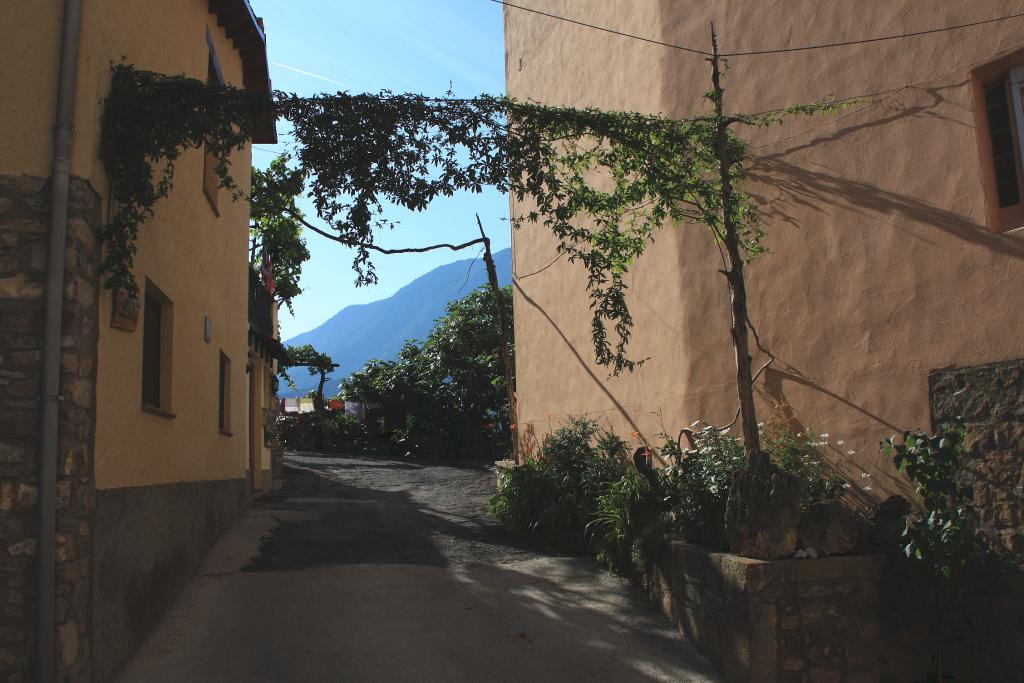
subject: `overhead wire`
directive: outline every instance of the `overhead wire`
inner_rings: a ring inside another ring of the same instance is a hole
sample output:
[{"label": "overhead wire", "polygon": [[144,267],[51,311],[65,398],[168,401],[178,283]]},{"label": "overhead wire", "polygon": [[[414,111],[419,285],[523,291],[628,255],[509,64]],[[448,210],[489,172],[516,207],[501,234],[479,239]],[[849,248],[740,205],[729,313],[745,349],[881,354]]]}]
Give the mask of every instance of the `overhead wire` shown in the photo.
[{"label": "overhead wire", "polygon": [[[729,52],[720,52],[718,57],[731,57],[765,55],[804,51],[871,43],[908,38],[967,28],[1024,17],[1024,11],[1014,14],[943,27],[899,34],[871,37],[831,43],[824,43],[800,46]],[[487,0],[490,2],[522,11],[535,14],[619,36],[707,57],[714,55],[710,52],[680,44],[666,42],[550,13],[501,0]]]}]

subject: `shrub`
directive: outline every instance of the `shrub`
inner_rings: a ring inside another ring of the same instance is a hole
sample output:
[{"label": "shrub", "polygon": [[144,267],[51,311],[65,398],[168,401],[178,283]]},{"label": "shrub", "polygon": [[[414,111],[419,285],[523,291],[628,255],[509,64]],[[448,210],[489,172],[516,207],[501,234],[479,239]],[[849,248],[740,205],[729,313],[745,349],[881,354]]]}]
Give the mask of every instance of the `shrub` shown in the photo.
[{"label": "shrub", "polygon": [[[678,533],[684,538],[715,547],[727,547],[724,519],[730,484],[735,473],[747,465],[741,442],[716,428],[706,425],[694,435],[695,448],[682,452],[674,441],[668,441],[662,453],[679,453],[667,470],[666,489]],[[843,490],[844,480],[830,471],[810,439],[796,434],[780,420],[771,420],[761,430],[763,449],[781,469],[796,476],[800,482],[801,507],[805,508],[818,501],[837,498]]]},{"label": "shrub", "polygon": [[964,448],[965,429],[961,421],[942,423],[935,434],[905,432],[901,444],[891,436],[882,443],[882,449],[893,458],[894,465],[914,483],[924,510],[907,516],[902,536],[903,552],[911,564],[938,578],[952,579],[978,561],[984,551],[976,531],[978,520],[971,487],[963,482],[965,453]]},{"label": "shrub", "polygon": [[602,432],[595,421],[586,418],[570,417],[566,424],[552,432],[544,440],[539,462],[549,469],[563,492],[569,496],[580,510],[583,517],[589,518],[596,509],[598,497],[606,486],[622,477],[626,472],[626,443],[612,432]]},{"label": "shrub", "polygon": [[627,471],[619,480],[608,485],[598,499],[596,511],[588,527],[598,559],[613,572],[636,577],[642,574],[653,558],[666,545],[668,534],[668,525],[664,522],[665,508],[663,500],[644,477],[633,471]]},{"label": "shrub", "polygon": [[739,441],[711,426],[706,426],[694,434],[695,448],[682,452],[679,458],[667,469],[666,484],[666,497],[671,507],[671,516],[679,535],[683,538],[714,547],[727,547],[724,520],[729,487],[733,474],[745,466],[746,461],[742,445]]},{"label": "shrub", "polygon": [[813,440],[805,434],[796,434],[778,418],[772,418],[761,429],[762,448],[781,469],[796,476],[801,481],[801,508],[805,509],[812,504],[819,501],[837,499],[843,490],[844,480],[829,468],[816,449]]},{"label": "shrub", "polygon": [[625,442],[609,433],[601,433],[595,421],[582,418],[570,418],[567,423],[546,436],[538,459],[513,469],[499,492],[490,500],[490,509],[496,518],[514,527],[518,532],[539,537],[546,543],[562,552],[579,553],[588,550],[587,527],[597,510],[599,497],[608,485],[620,479],[627,471],[623,456],[625,452]]},{"label": "shrub", "polygon": [[[492,515],[521,533],[536,536],[557,549],[575,553],[590,548],[611,571],[637,577],[673,534],[714,547],[727,547],[725,532],[725,511],[733,475],[747,464],[741,442],[709,425],[694,434],[695,448],[683,452],[677,442],[666,436],[661,455],[674,460],[656,479],[648,480],[627,464],[628,444],[614,433],[601,431],[595,421],[574,416],[544,439],[537,459],[512,470],[490,504]],[[836,495],[842,490],[841,481],[829,475],[812,442],[797,436],[781,423],[775,423],[765,430],[765,448],[779,466],[802,479],[801,501],[806,504]]]},{"label": "shrub", "polygon": [[332,452],[337,452],[359,447],[365,445],[366,439],[366,427],[357,417],[339,410],[325,415],[319,422],[322,439],[322,448]]},{"label": "shrub", "polygon": [[366,445],[366,427],[354,416],[340,410],[320,416],[316,412],[280,415],[277,419],[276,428],[281,444],[290,450],[311,451],[338,452]]}]

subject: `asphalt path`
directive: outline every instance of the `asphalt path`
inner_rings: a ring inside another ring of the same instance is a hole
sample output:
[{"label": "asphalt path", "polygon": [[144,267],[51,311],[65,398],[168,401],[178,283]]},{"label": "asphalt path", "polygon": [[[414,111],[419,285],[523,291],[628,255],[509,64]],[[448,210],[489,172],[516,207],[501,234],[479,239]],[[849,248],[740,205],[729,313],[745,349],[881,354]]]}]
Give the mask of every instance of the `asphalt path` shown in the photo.
[{"label": "asphalt path", "polygon": [[330,457],[292,453],[287,456],[287,481],[279,493],[254,503],[210,553],[200,571],[119,678],[122,683],[337,681],[714,681],[719,679],[693,646],[675,632],[635,586],[604,571],[590,558],[553,557],[531,547],[489,517],[485,505],[495,486],[494,473],[484,466],[423,463],[366,456]]}]

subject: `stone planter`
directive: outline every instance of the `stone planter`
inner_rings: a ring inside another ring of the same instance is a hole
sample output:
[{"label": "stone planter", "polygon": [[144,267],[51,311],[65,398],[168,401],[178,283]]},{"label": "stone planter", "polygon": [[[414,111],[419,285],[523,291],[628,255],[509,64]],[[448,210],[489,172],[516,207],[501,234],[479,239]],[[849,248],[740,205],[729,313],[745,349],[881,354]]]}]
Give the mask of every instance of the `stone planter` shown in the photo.
[{"label": "stone planter", "polygon": [[507,478],[509,473],[517,464],[515,460],[509,459],[495,461],[495,470],[497,477],[497,490],[500,492]]},{"label": "stone planter", "polygon": [[669,552],[647,577],[648,588],[659,607],[701,651],[728,682],[852,681],[915,680],[925,662],[918,661],[922,649],[907,642],[908,634],[897,635],[885,625],[891,621],[887,599],[886,560],[881,556],[842,556],[802,560],[755,560],[676,541]]}]

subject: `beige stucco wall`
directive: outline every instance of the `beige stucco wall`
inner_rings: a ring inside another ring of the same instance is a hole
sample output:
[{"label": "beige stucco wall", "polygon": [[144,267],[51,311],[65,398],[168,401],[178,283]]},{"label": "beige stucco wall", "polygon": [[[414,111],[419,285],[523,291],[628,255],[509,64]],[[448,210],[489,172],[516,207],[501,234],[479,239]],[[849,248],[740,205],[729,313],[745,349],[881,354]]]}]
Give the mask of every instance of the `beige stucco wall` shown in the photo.
[{"label": "beige stucco wall", "polygon": [[[221,192],[218,218],[202,194],[203,157],[200,151],[190,151],[177,162],[172,194],[156,206],[156,216],[141,228],[134,272],[141,287],[149,277],[173,303],[172,419],[141,411],[142,321],[133,333],[110,328],[111,291],[100,289],[100,318],[95,475],[98,488],[244,477],[247,463],[247,275],[246,250],[248,207]],[[110,0],[83,3],[72,172],[106,196],[106,179],[97,156],[103,98],[108,90],[111,63],[123,60],[140,68],[172,74],[185,74],[206,80],[208,52],[205,28],[210,29],[226,82],[242,86],[242,61],[203,0],[165,3]],[[5,133],[0,160],[0,174],[48,176],[62,4],[56,0],[12,4],[0,26],[0,40],[8,60],[0,73],[0,86],[8,95],[0,106],[0,127]],[[221,350],[231,359],[231,408],[233,436],[224,436],[218,429],[218,363]],[[234,175],[242,190],[248,191],[250,155],[247,149],[233,157]],[[204,315],[213,321],[213,336],[209,344],[203,341]]]},{"label": "beige stucco wall", "polygon": [[[790,54],[732,58],[725,83],[727,110],[753,112],[824,98],[873,93],[915,83],[876,104],[858,105],[836,117],[798,120],[781,128],[742,131],[756,154],[749,188],[760,201],[770,253],[748,269],[751,313],[763,341],[779,359],[758,385],[761,407],[789,403],[797,425],[845,442],[828,453],[852,471],[872,473],[876,489],[899,489],[887,459],[878,452],[878,440],[898,430],[928,426],[927,377],[931,369],[1024,357],[1024,331],[1017,294],[1024,289],[1024,230],[994,235],[988,228],[970,77],[972,67],[1024,47],[1024,19],[903,40]],[[630,276],[630,302],[636,323],[632,355],[651,359],[634,374],[613,378],[593,363],[588,304],[580,266],[563,262],[527,278],[553,258],[552,238],[535,225],[513,234],[519,419],[542,432],[564,415],[589,413],[624,434],[636,430],[655,444],[662,426],[672,434],[698,418],[727,424],[736,408],[727,292],[717,251],[704,227],[665,228]],[[724,52],[819,43],[945,26],[1007,14],[1006,2],[870,2],[854,5],[803,0],[787,4],[743,2],[680,3],[674,0],[550,0],[543,10],[667,42],[709,49],[709,22],[715,20]],[[641,111],[681,117],[704,110],[701,94],[709,89],[709,64],[701,57],[505,8],[508,94],[552,104]]]}]

